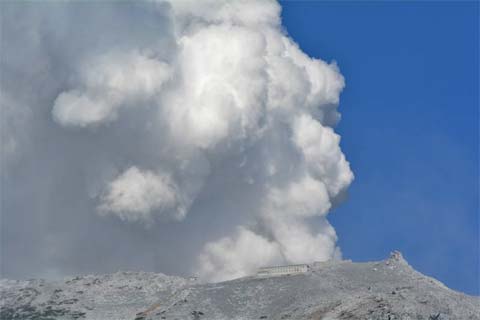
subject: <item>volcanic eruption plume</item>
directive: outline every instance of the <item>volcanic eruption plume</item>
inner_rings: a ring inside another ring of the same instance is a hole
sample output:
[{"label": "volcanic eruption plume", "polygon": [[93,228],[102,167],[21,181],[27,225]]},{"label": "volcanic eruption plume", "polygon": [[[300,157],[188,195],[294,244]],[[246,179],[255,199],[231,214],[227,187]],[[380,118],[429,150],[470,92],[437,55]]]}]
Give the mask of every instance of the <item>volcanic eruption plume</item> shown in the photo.
[{"label": "volcanic eruption plume", "polygon": [[[139,261],[163,260],[167,251],[179,251],[202,239],[201,248],[180,258],[205,280],[218,281],[246,275],[267,264],[300,263],[341,257],[335,231],[326,219],[329,209],[343,196],[354,177],[339,145],[340,137],[332,130],[340,118],[337,108],[344,81],[335,62],[328,63],[306,55],[282,28],[279,4],[273,1],[221,1],[219,0],[132,3],[96,3],[4,4],[4,50],[2,62],[2,109],[4,120],[2,179],[12,184],[32,186],[22,191],[31,194],[31,204],[19,203],[17,187],[5,192],[6,211],[22,210],[22,218],[37,221],[49,237],[40,241],[46,272],[52,269],[72,270],[60,253],[77,250],[86,237],[79,232],[68,234],[58,230],[69,221],[102,244],[96,247],[111,267],[124,258],[110,252],[119,248],[118,241],[126,241],[125,250],[150,250],[154,238],[161,249],[153,256],[143,256]],[[165,241],[141,234],[158,232],[167,238],[169,224],[187,224],[190,219],[201,222],[197,226],[169,235],[177,247],[168,247]],[[12,223],[20,223],[11,213],[6,219]],[[35,29],[27,29],[22,19],[28,20]],[[86,251],[83,258],[92,260],[95,255]],[[118,219],[131,227],[118,226]],[[10,242],[16,235],[6,234]]]}]

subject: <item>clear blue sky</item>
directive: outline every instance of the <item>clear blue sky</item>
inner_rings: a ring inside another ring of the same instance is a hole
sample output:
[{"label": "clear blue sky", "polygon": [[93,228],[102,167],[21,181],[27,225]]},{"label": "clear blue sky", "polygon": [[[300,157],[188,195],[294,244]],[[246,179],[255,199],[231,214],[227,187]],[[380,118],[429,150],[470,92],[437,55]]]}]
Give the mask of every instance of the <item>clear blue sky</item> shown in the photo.
[{"label": "clear blue sky", "polygon": [[329,218],[337,231],[344,257],[359,261],[384,259],[392,249],[399,249],[414,268],[440,280],[450,287],[471,294],[479,294],[479,130],[479,2],[450,3],[446,2],[348,2],[292,1],[283,3],[283,22],[288,32],[306,53],[327,61],[336,60],[346,80],[346,88],[341,96],[340,109],[342,120],[337,129],[342,137],[342,147],[356,175],[356,179],[350,189],[348,200],[332,212]]}]

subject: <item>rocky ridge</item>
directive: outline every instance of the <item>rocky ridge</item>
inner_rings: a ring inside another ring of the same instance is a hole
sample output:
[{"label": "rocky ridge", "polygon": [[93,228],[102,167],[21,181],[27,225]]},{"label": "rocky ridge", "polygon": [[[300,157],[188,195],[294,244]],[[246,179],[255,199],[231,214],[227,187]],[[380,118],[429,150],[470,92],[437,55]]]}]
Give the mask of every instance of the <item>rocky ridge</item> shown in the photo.
[{"label": "rocky ridge", "polygon": [[25,281],[0,280],[0,319],[35,319],[39,320],[56,319],[129,320],[184,319],[246,319],[337,319],[434,320],[463,319],[480,320],[480,298],[466,295],[449,289],[440,282],[416,271],[405,261],[400,253],[395,252],[386,261],[355,263],[347,261],[317,263],[307,273],[267,277],[252,276],[219,283],[202,284],[192,279],[166,276],[162,274],[125,272],[101,276],[90,276],[70,278],[62,281],[29,280]]}]

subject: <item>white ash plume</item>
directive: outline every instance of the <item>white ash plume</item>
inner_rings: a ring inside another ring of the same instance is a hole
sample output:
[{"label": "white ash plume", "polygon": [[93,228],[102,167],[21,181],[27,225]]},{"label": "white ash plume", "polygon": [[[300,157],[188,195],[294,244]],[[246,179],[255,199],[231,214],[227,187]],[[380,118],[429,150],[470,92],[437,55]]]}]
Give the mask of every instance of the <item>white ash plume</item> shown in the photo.
[{"label": "white ash plume", "polygon": [[[354,177],[339,145],[340,137],[332,130],[340,118],[337,108],[344,81],[337,65],[307,56],[282,29],[279,4],[274,1],[207,1],[165,1],[130,3],[82,3],[3,5],[11,17],[21,14],[31,23],[30,28],[16,25],[14,17],[5,21],[8,47],[2,60],[3,86],[7,92],[6,97],[25,97],[26,104],[11,100],[9,105],[25,105],[28,123],[36,122],[30,130],[35,152],[12,147],[20,137],[12,128],[2,141],[8,151],[29,155],[25,167],[44,167],[20,181],[21,172],[8,167],[13,180],[34,187],[47,182],[59,193],[53,197],[47,189],[37,194],[31,204],[43,226],[51,232],[49,243],[64,243],[58,250],[48,250],[48,257],[40,258],[45,250],[37,250],[39,258],[54,262],[53,252],[74,252],[81,238],[50,231],[49,222],[53,225],[67,216],[86,228],[110,222],[116,240],[102,250],[107,253],[118,242],[130,243],[125,250],[148,244],[138,227],[125,228],[124,240],[118,231],[117,218],[129,224],[157,226],[160,234],[168,234],[168,223],[188,224],[189,219],[204,219],[203,229],[193,229],[172,236],[187,253],[202,238],[203,249],[193,258],[186,254],[176,265],[196,263],[195,269],[204,280],[213,281],[229,279],[251,273],[259,266],[276,263],[294,263],[340,258],[336,232],[326,219],[328,211],[346,191]],[[21,185],[6,194],[7,207],[29,212],[16,201]],[[165,243],[160,252],[137,261],[158,261],[171,250]],[[23,84],[36,90],[26,93],[6,82]],[[28,44],[21,56],[16,55],[22,42]],[[26,68],[24,62],[34,60],[38,67]],[[101,230],[90,236],[105,241]],[[111,264],[125,259],[112,256]],[[60,199],[70,199],[67,205]]]}]

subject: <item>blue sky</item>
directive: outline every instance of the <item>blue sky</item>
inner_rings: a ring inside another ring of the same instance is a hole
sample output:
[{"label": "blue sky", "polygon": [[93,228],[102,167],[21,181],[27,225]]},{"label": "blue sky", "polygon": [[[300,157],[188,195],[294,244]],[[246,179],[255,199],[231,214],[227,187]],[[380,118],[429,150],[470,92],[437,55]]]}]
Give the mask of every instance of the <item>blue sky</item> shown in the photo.
[{"label": "blue sky", "polygon": [[357,177],[349,191],[349,199],[330,214],[329,219],[336,228],[344,257],[359,261],[383,259],[391,250],[400,249],[411,265],[421,272],[439,279],[451,288],[472,294],[479,294],[479,133],[478,129],[479,117],[478,3],[418,2],[399,3],[363,2],[283,2],[283,23],[288,32],[307,54],[329,61],[336,60],[346,80],[346,88],[341,96],[340,109],[342,120],[337,129],[342,138],[342,147]]}]

